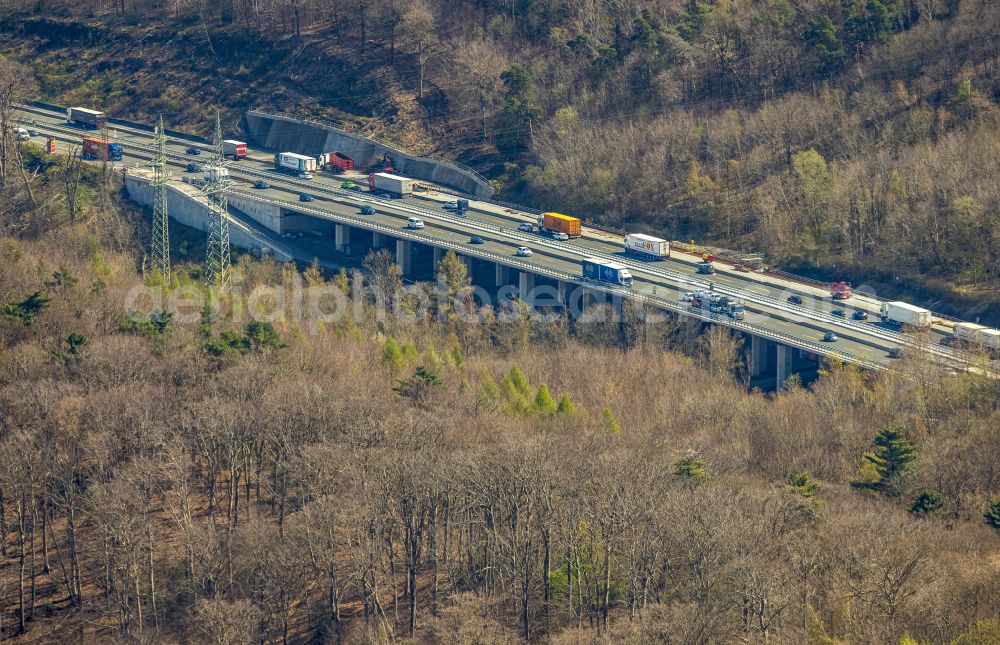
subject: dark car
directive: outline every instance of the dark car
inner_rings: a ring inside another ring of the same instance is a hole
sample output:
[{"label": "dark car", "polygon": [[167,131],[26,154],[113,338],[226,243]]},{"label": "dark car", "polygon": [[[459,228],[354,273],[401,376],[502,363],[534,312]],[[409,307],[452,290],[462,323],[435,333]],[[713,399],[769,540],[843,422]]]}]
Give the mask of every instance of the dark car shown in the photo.
[{"label": "dark car", "polygon": [[39,132],[37,130],[33,129],[28,129],[28,133],[30,137],[34,137],[39,136]]},{"label": "dark car", "polygon": [[838,339],[837,335],[831,331],[827,331],[824,335],[822,340],[825,342],[836,342]]},{"label": "dark car", "polygon": [[302,202],[310,202],[314,199],[310,194],[306,193],[301,193],[299,196],[299,200]]},{"label": "dark car", "polygon": [[787,298],[787,302],[797,305],[802,305],[803,301],[802,297],[798,295],[792,295]]},{"label": "dark car", "polygon": [[863,321],[868,319],[868,313],[860,310],[856,310],[852,315],[852,319],[858,321]]},{"label": "dark car", "polygon": [[372,206],[365,205],[360,208],[360,213],[364,215],[371,215],[375,214],[375,210]]},{"label": "dark car", "polygon": [[188,163],[186,169],[186,171],[190,173],[195,173],[199,172],[203,169],[199,164],[195,163]]},{"label": "dark car", "polygon": [[481,236],[475,235],[470,238],[470,243],[473,244],[483,244],[484,242],[483,238]]},{"label": "dark car", "polygon": [[267,189],[271,186],[266,181],[262,180],[259,180],[254,183],[254,188],[257,189]]},{"label": "dark car", "polygon": [[847,315],[845,311],[841,309],[836,309],[831,311],[831,314],[838,317],[845,318],[846,318]]},{"label": "dark car", "polygon": [[201,154],[201,150],[197,148],[193,147],[189,147],[186,151],[187,154],[197,156]]}]

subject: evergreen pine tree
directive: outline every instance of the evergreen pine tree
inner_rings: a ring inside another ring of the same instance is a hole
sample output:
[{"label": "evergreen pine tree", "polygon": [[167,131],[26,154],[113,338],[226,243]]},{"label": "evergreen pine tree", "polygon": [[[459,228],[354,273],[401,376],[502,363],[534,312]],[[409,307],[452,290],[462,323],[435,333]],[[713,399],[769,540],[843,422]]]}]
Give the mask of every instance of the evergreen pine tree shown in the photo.
[{"label": "evergreen pine tree", "polygon": [[571,415],[575,413],[575,407],[568,395],[564,393],[560,398],[558,404],[557,413],[562,414]]},{"label": "evergreen pine tree", "polygon": [[539,387],[533,402],[533,410],[540,414],[547,415],[556,413],[556,404],[552,397],[546,384],[542,383]]},{"label": "evergreen pine tree", "polygon": [[400,348],[403,356],[406,362],[412,364],[416,362],[419,354],[413,340],[408,340]]},{"label": "evergreen pine tree", "polygon": [[400,369],[405,366],[406,362],[401,350],[394,338],[390,337],[384,343],[382,351],[382,363],[394,369]]},{"label": "evergreen pine tree", "polygon": [[819,489],[818,483],[814,481],[806,471],[792,470],[787,481],[790,489],[806,498],[811,499],[815,497]]},{"label": "evergreen pine tree", "polygon": [[513,365],[508,374],[509,380],[524,399],[529,399],[532,395],[532,389],[528,380],[521,370],[515,365]]},{"label": "evergreen pine tree", "polygon": [[984,514],[984,521],[1000,535],[1000,497],[989,500],[987,508]]},{"label": "evergreen pine tree", "polygon": [[622,427],[615,417],[610,407],[605,407],[602,412],[602,416],[605,427],[612,435],[620,435],[622,431]]},{"label": "evergreen pine tree", "polygon": [[923,517],[933,513],[943,506],[943,500],[942,495],[938,491],[931,489],[925,489],[920,492],[911,506],[910,512],[917,517]]},{"label": "evergreen pine tree", "polygon": [[896,493],[895,485],[898,478],[907,472],[911,463],[916,457],[916,450],[906,438],[902,428],[882,428],[874,440],[875,448],[873,452],[864,454],[864,458],[873,465],[879,479],[873,486],[878,490],[892,494]]},{"label": "evergreen pine tree", "polygon": [[694,455],[690,455],[675,463],[673,472],[674,476],[695,485],[707,483],[709,477],[703,460]]}]

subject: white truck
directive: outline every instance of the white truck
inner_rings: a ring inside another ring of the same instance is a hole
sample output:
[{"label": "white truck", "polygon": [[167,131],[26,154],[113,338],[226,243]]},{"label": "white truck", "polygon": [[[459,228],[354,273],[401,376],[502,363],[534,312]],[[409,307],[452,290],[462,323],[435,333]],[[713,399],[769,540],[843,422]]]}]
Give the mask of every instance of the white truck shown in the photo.
[{"label": "white truck", "polygon": [[1000,330],[989,328],[980,330],[978,337],[979,342],[986,347],[995,352],[1000,352]]},{"label": "white truck", "polygon": [[624,241],[625,252],[648,258],[665,259],[670,258],[670,246],[668,241],[644,234],[626,234]]},{"label": "white truck", "polygon": [[880,315],[882,321],[918,328],[928,328],[932,323],[932,312],[926,309],[900,301],[893,301],[891,302],[883,302],[881,306]]},{"label": "white truck", "polygon": [[388,173],[371,173],[369,176],[369,187],[372,192],[379,193],[387,193],[394,196],[400,196],[412,194],[415,181],[412,179]]},{"label": "white truck", "polygon": [[225,181],[229,179],[229,172],[225,167],[217,166],[204,167],[203,174],[203,179],[207,182]]},{"label": "white truck", "polygon": [[970,345],[981,346],[995,351],[1000,350],[1000,330],[992,329],[976,323],[966,322],[957,322],[953,327],[953,336],[955,340]]},{"label": "white truck", "polygon": [[301,178],[311,178],[311,173],[317,169],[317,161],[315,158],[291,152],[281,152],[278,156],[276,167],[278,169],[298,175]]},{"label": "white truck", "polygon": [[72,107],[68,109],[68,116],[67,123],[86,128],[102,129],[106,124],[107,118],[105,112],[79,107]]},{"label": "white truck", "polygon": [[959,322],[954,324],[953,329],[953,335],[955,340],[970,344],[978,342],[978,338],[981,331],[987,329],[985,326],[969,322]]}]

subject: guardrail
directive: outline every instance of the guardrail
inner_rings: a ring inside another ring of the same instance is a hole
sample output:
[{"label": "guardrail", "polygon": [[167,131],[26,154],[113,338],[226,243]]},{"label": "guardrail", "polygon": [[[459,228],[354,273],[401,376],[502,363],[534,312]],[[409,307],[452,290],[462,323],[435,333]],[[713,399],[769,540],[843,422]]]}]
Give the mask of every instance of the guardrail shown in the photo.
[{"label": "guardrail", "polygon": [[[960,356],[950,348],[929,348],[917,341],[900,334],[856,323],[799,305],[790,304],[775,298],[720,285],[690,275],[643,265],[630,268],[694,287],[709,289],[762,306],[794,314],[830,325],[837,325],[860,334],[903,345],[920,348],[953,361],[968,363],[968,359]],[[411,205],[395,203],[389,198],[310,183],[288,177],[280,180],[315,193],[322,193],[339,197],[355,203],[360,202],[390,204],[395,210],[483,231],[487,231],[536,246],[543,246],[582,257],[596,257],[617,262],[624,260],[618,256],[594,250],[584,250],[563,242],[542,239],[534,235],[525,235],[514,229],[509,229]],[[229,164],[229,169],[248,175],[273,179],[273,173],[238,164]],[[149,146],[129,144],[150,155],[153,151]],[[184,155],[168,152],[167,157],[186,159]]]},{"label": "guardrail", "polygon": [[[468,227],[488,231],[527,243],[544,246],[584,257],[597,257],[618,262],[622,261],[622,257],[592,250],[583,250],[555,240],[543,240],[535,236],[524,235],[515,230],[474,221],[419,207],[395,203],[386,198],[314,184],[283,177],[281,181],[315,192],[330,194],[356,202],[392,203],[393,209]],[[917,347],[953,361],[969,363],[969,359],[961,356],[951,348],[929,348],[924,344],[900,334],[886,330],[878,330],[869,325],[863,325],[805,307],[784,302],[777,299],[725,286],[713,285],[716,292],[736,297],[750,302],[852,330],[859,333],[902,345]],[[642,265],[630,268],[682,283],[703,288],[710,288],[709,282],[689,275]],[[238,164],[228,164],[228,167],[242,174],[273,179],[273,173]],[[149,146],[128,142],[127,146],[148,154],[154,154],[155,150]],[[45,127],[79,134],[78,130],[47,124]],[[176,153],[168,152],[166,157],[187,161],[187,156]]]},{"label": "guardrail", "polygon": [[853,354],[815,343],[744,321],[735,320],[694,307],[681,305],[675,301],[625,288],[587,280],[578,275],[519,260],[512,257],[431,236],[416,230],[389,226],[351,215],[335,214],[293,202],[266,197],[240,190],[233,190],[232,194],[247,199],[293,210],[395,237],[454,251],[463,255],[472,255],[518,269],[565,282],[574,283],[593,289],[641,301],[662,308],[710,322],[718,323],[764,337],[817,354],[860,365],[877,370],[887,370],[887,366]]}]

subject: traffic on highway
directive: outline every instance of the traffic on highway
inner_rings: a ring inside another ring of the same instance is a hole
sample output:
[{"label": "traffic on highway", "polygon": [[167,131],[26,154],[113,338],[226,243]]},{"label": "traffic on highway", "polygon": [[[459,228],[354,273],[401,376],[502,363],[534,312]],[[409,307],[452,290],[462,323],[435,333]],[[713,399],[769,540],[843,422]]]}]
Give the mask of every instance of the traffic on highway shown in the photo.
[{"label": "traffic on highway", "polygon": [[[619,293],[738,328],[750,326],[796,340],[799,348],[825,355],[839,355],[874,368],[892,364],[903,347],[917,347],[937,361],[952,366],[969,365],[973,353],[1000,351],[1000,332],[976,324],[946,321],[928,310],[903,302],[887,302],[854,292],[849,284],[840,281],[824,289],[677,249],[667,240],[633,232],[622,236],[584,226],[579,218],[559,213],[543,213],[465,198],[428,183],[396,174],[387,154],[370,173],[358,172],[358,162],[335,150],[313,158],[295,151],[267,152],[251,148],[245,141],[224,140],[229,175],[240,183],[234,194],[248,200],[267,201],[292,211],[364,228],[389,227],[396,235],[438,246],[459,247],[467,256],[500,257],[500,262],[559,280],[576,280],[611,293]],[[44,138],[51,150],[57,144],[80,146],[91,160],[150,159],[153,132],[145,126],[107,119],[101,112],[76,107],[67,111],[31,105],[21,107],[29,139]],[[167,138],[168,162],[182,178],[199,179],[214,148],[196,137]]]}]

